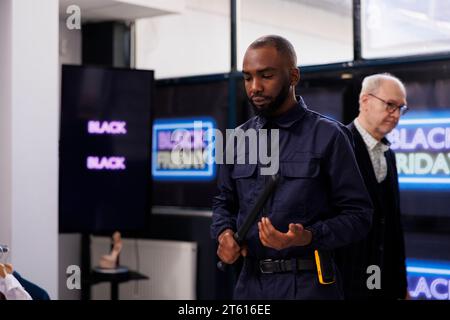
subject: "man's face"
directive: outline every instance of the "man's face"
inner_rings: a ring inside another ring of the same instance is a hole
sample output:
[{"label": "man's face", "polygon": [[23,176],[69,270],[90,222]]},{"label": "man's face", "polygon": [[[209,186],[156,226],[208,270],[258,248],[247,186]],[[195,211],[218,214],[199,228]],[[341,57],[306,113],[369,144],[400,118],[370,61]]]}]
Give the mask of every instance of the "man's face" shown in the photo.
[{"label": "man's face", "polygon": [[380,140],[396,127],[400,118],[400,112],[398,109],[390,114],[387,109],[386,103],[380,100],[381,99],[388,103],[392,103],[397,106],[406,104],[406,99],[405,94],[400,86],[396,81],[388,79],[383,81],[378,91],[370,95],[367,94],[362,97],[362,113],[369,127],[369,131],[374,132]]},{"label": "man's face", "polygon": [[287,98],[291,84],[289,72],[289,68],[286,61],[282,60],[276,48],[268,46],[255,49],[248,49],[244,57],[243,66],[243,70],[246,92],[249,100],[256,114],[263,115],[268,117],[273,116]]}]

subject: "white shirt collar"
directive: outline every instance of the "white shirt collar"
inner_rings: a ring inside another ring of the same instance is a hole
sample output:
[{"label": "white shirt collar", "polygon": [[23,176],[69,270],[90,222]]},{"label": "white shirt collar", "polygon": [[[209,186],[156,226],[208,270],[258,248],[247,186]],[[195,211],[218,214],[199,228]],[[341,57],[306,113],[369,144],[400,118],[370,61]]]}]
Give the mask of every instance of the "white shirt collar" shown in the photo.
[{"label": "white shirt collar", "polygon": [[357,118],[354,121],[355,126],[358,131],[362,137],[366,145],[369,150],[372,150],[378,146],[376,145],[380,145],[381,151],[384,152],[388,150],[389,146],[381,142],[376,139],[365,129],[363,127],[360,123]]}]

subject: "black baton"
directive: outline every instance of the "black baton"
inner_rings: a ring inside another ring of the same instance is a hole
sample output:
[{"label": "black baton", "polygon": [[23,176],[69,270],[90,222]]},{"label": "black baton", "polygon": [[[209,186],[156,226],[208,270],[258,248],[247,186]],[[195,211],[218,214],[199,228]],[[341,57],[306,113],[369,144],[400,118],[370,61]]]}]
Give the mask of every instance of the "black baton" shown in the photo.
[{"label": "black baton", "polygon": [[[260,212],[263,208],[268,199],[273,192],[279,179],[279,175],[275,174],[270,177],[269,181],[262,192],[257,201],[242,225],[239,229],[233,236],[238,245],[241,247],[251,227],[255,222]],[[221,271],[225,271],[227,264],[222,261],[217,262],[217,266]]]}]

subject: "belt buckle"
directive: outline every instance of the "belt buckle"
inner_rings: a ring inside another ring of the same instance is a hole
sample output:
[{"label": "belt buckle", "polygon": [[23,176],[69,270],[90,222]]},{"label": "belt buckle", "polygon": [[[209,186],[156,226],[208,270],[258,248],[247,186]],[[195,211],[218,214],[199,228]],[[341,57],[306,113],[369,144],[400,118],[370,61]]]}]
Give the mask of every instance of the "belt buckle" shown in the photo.
[{"label": "belt buckle", "polygon": [[266,274],[272,274],[275,272],[271,271],[267,271],[263,269],[263,267],[266,263],[270,263],[275,262],[271,259],[264,259],[259,262],[259,268],[261,273]]}]

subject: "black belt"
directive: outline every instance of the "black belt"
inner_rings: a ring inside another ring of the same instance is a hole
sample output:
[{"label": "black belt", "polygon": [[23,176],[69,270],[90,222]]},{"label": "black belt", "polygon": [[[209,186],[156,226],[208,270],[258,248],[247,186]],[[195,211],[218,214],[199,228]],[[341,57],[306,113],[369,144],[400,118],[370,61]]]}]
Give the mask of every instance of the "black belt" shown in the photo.
[{"label": "black belt", "polygon": [[316,265],[314,260],[310,259],[303,259],[295,258],[288,260],[277,260],[267,259],[259,261],[259,269],[262,273],[266,274],[287,272],[291,272],[295,270],[300,271],[307,271],[316,270]]}]

